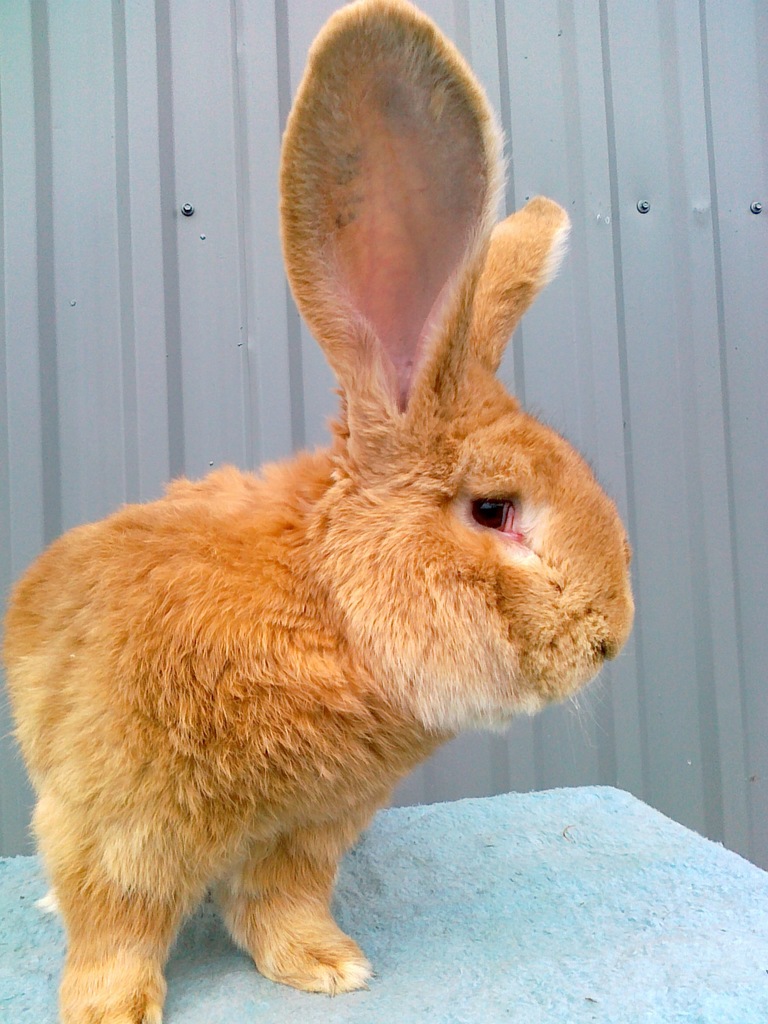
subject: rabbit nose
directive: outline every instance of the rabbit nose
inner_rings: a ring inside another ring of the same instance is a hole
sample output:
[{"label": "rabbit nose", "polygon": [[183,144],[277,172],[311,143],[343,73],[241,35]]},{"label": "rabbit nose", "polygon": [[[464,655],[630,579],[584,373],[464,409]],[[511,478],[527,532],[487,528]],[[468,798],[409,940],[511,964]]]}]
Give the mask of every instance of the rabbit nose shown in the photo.
[{"label": "rabbit nose", "polygon": [[611,660],[616,657],[620,649],[620,644],[615,638],[609,637],[602,637],[596,640],[595,648],[597,655],[604,660]]}]

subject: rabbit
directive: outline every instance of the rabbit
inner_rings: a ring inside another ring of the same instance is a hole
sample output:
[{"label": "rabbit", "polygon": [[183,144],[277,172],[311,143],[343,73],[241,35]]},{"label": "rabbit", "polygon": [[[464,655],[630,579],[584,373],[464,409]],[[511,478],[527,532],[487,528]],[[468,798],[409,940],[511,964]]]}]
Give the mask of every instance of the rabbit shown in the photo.
[{"label": "rabbit", "polygon": [[358,0],[334,14],[315,42],[285,130],[280,169],[282,242],[292,293],[339,380],[340,408],[329,446],[249,474],[225,466],[198,482],[178,480],[155,502],[125,506],[101,522],[73,528],[41,555],[14,589],[7,614],[4,655],[17,735],[37,796],[33,827],[66,929],[68,949],[59,993],[63,1024],[159,1024],[163,1012],[165,960],[180,923],[212,891],[231,934],[266,978],[305,990],[333,994],[365,987],[372,970],[362,951],[332,920],[330,904],[338,863],[406,772],[463,728],[503,729],[510,720],[573,694],[621,650],[633,619],[627,537],[614,504],[569,442],[525,413],[495,375],[506,343],[523,312],[557,268],[569,225],[560,206],[540,196],[494,227],[503,173],[499,132],[482,90],[454,46],[407,0]]}]

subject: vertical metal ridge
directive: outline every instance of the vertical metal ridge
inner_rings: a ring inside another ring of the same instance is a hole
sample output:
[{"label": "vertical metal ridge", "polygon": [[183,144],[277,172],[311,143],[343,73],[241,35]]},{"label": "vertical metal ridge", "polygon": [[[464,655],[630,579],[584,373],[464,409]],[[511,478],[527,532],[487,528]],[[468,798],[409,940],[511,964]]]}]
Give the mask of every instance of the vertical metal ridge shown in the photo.
[{"label": "vertical metal ridge", "polygon": [[[14,577],[39,549],[42,532],[42,481],[40,475],[39,403],[40,387],[36,347],[37,317],[33,309],[36,296],[37,267],[33,257],[36,238],[35,218],[37,198],[35,175],[34,92],[31,3],[11,12],[7,7],[0,12],[0,142],[0,549],[0,621],[4,614]],[[14,735],[14,726],[3,671],[0,666],[0,855],[27,855],[33,852],[28,824],[33,798]],[[13,188],[19,184],[20,154],[25,173],[23,215],[29,230],[22,252],[7,250],[18,238],[19,195],[13,196]],[[23,424],[13,421],[26,397],[31,406]],[[13,77],[24,63],[24,85]],[[30,315],[29,321],[23,321],[24,312]],[[22,107],[24,120],[18,119]]]},{"label": "vertical metal ridge", "polygon": [[155,13],[157,57],[158,138],[163,273],[165,300],[165,338],[168,406],[168,435],[169,471],[172,477],[182,475],[185,471],[186,455],[182,363],[181,309],[178,255],[175,167],[174,126],[170,0],[155,0]]},{"label": "vertical metal ridge", "polygon": [[[13,502],[11,487],[29,497],[24,485],[25,468],[12,463],[13,433],[10,419],[12,402],[10,393],[11,381],[17,374],[12,350],[19,347],[11,342],[5,289],[14,282],[18,285],[18,256],[7,252],[9,227],[6,223],[6,209],[14,200],[8,193],[3,136],[6,127],[28,141],[34,130],[30,123],[20,132],[18,124],[4,121],[4,96],[10,92],[3,46],[11,45],[6,37],[0,47],[0,550],[0,622],[4,616],[14,573],[26,562],[29,552],[37,548],[36,526],[40,521],[34,509],[25,509],[24,521],[12,522]],[[33,852],[29,826],[30,809],[34,801],[14,736],[14,725],[3,670],[0,665],[0,856],[28,855]],[[34,4],[26,8],[27,22],[26,29],[32,34]],[[35,325],[30,324],[30,338],[24,346],[33,351],[35,344],[33,333]],[[48,529],[55,530],[57,523],[48,521]],[[35,82],[32,78],[33,102],[35,104]],[[48,87],[48,108],[50,112],[50,91]],[[40,388],[39,374],[36,384]]]},{"label": "vertical metal ridge", "polygon": [[[12,535],[10,515],[10,492],[11,462],[8,396],[7,324],[6,291],[5,184],[3,152],[3,81],[0,75],[0,452],[4,457],[0,459],[0,588],[0,616],[5,610],[5,584],[11,579],[13,558],[11,549]],[[0,789],[0,823],[2,820],[2,789]]]},{"label": "vertical metal ridge", "polygon": [[[505,211],[507,215],[515,211],[516,201],[514,155],[514,145],[512,137],[511,97],[506,13],[504,0],[496,0],[495,6],[499,76],[500,116],[503,133],[505,171]],[[522,327],[518,327],[510,347],[512,355],[515,394],[525,406],[525,372],[524,349],[522,342]]]},{"label": "vertical metal ridge", "polygon": [[130,176],[130,140],[128,128],[128,92],[125,12],[124,4],[112,1],[112,19],[115,143],[116,221],[118,250],[117,255],[119,291],[118,299],[120,330],[123,456],[125,498],[130,501],[137,501],[140,495],[140,477],[138,431],[138,387],[136,367],[136,333],[135,329]]},{"label": "vertical metal ridge", "polygon": [[[303,401],[304,388],[303,379],[303,362],[300,318],[289,288],[285,290],[288,355],[288,365],[289,369],[292,443],[294,448],[303,448],[306,443],[306,420]],[[275,0],[275,14],[279,117],[281,137],[284,130],[292,100],[290,73],[290,45],[287,0]]]},{"label": "vertical metal ridge", "polygon": [[238,257],[241,371],[241,399],[243,414],[244,448],[246,461],[249,467],[260,461],[261,443],[256,426],[260,421],[260,396],[251,379],[251,361],[249,357],[250,320],[248,276],[247,271],[247,235],[252,230],[249,217],[249,205],[246,200],[249,190],[248,146],[247,142],[249,126],[243,114],[243,86],[240,65],[239,40],[241,36],[240,27],[239,0],[230,0],[232,91],[234,102],[233,118],[234,124],[233,134],[235,150],[235,196],[239,253]]},{"label": "vertical metal ridge", "polygon": [[[686,381],[698,380],[696,360],[695,291],[692,254],[696,247],[695,241],[689,239],[687,228],[690,209],[684,187],[691,182],[681,141],[685,136],[679,29],[675,5],[662,5],[659,9],[659,32],[661,51],[661,82],[664,98],[663,118],[667,137],[668,176],[672,184],[671,197],[675,197],[674,187],[682,187],[667,215],[671,224],[670,245],[674,268],[672,280],[677,326],[675,342],[681,378],[678,383],[681,416],[680,433],[685,470],[681,490],[688,527],[688,595],[695,634],[692,657],[695,679],[698,742],[700,752],[720,749],[719,726],[715,688],[709,553],[700,540],[707,529],[704,488],[704,456],[699,429],[699,404],[696,388],[686,386]],[[701,757],[700,770],[701,798],[706,833],[713,838],[723,839],[723,811],[721,767],[719,760]]]},{"label": "vertical metal ridge", "polygon": [[62,532],[62,497],[56,309],[55,286],[55,244],[53,222],[53,165],[50,54],[48,27],[48,2],[30,4],[32,34],[33,86],[35,122],[36,224],[37,267],[41,420],[43,518],[43,539],[47,544]]},{"label": "vertical metal ridge", "polygon": [[454,41],[469,63],[473,64],[472,38],[469,5],[468,0],[454,0],[453,5],[454,11],[455,37]]},{"label": "vertical metal ridge", "polygon": [[[558,49],[562,86],[563,136],[561,144],[565,155],[565,183],[567,187],[568,213],[572,223],[572,237],[576,238],[581,234],[586,243],[586,203],[577,203],[575,198],[587,195],[581,112],[581,87],[576,49],[576,21],[572,4],[559,0],[557,6],[560,29],[566,40],[573,40],[573,45],[561,44]],[[576,423],[578,433],[572,438],[579,448],[583,448],[588,437],[596,439],[596,411],[594,354],[592,324],[587,324],[586,337],[581,338],[578,321],[572,317],[563,330],[570,329],[578,376]],[[579,296],[573,304],[586,309],[591,320],[588,260],[575,259],[569,260],[567,269],[572,293]]]},{"label": "vertical metal ridge", "polygon": [[[715,291],[723,424],[725,448],[726,502],[728,521],[728,544],[729,562],[734,583],[733,591],[738,682],[742,713],[742,740],[747,764],[750,764],[749,731],[746,719],[748,704],[744,647],[744,623],[738,574],[735,489],[733,459],[733,442],[726,332],[720,218],[713,126],[708,32],[705,0],[699,0],[699,18],[702,60],[702,69],[706,140],[712,217],[713,254],[715,276]],[[753,803],[747,798],[746,803],[748,841],[751,855],[755,857],[754,836]]]},{"label": "vertical metal ridge", "polygon": [[511,133],[511,111],[506,16],[504,0],[496,0],[495,7],[500,90],[500,116],[504,138],[504,154],[506,174],[505,191],[506,213],[512,212],[515,206],[515,190],[513,148]]},{"label": "vertical metal ridge", "polygon": [[[637,536],[634,460],[628,378],[626,321],[622,259],[621,214],[613,91],[611,65],[607,0],[600,0],[599,7],[607,140],[611,202],[617,337],[624,432],[624,461],[626,469],[627,517],[630,536]],[[638,668],[637,679],[641,708],[646,707],[646,693],[643,651],[641,610],[638,606],[634,629],[634,648]],[[639,726],[642,757],[641,774],[643,797],[649,792],[648,766],[649,762],[648,722],[642,713]]]}]

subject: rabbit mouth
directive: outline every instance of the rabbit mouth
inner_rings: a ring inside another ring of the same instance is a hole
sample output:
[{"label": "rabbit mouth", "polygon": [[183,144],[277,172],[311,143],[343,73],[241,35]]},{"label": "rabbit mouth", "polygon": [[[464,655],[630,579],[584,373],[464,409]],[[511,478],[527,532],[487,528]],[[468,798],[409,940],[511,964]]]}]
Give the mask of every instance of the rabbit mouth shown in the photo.
[{"label": "rabbit mouth", "polygon": [[547,702],[559,700],[569,696],[593,680],[598,674],[606,661],[614,659],[621,650],[623,638],[612,631],[604,616],[590,607],[571,617],[555,635],[540,638],[540,642],[529,647],[520,657],[523,678],[529,681],[528,685]]},{"label": "rabbit mouth", "polygon": [[526,703],[531,699],[535,702],[534,710],[539,710],[548,704],[559,702],[572,695],[595,679],[603,665],[603,660],[594,656],[591,652],[586,652],[580,657],[556,657],[546,656],[533,660],[537,663],[528,666],[529,671],[525,675],[530,688],[520,697],[521,710],[527,711]]}]

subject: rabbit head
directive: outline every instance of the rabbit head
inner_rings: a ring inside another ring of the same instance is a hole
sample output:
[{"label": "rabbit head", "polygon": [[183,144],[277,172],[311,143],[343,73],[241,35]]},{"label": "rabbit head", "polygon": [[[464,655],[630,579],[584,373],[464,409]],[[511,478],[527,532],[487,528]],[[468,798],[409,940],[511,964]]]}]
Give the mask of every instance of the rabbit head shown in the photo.
[{"label": "rabbit head", "polygon": [[430,21],[404,0],[362,0],[334,15],[315,43],[285,133],[281,173],[283,246],[292,293],[339,380],[342,409],[335,431],[335,484],[328,492],[311,542],[322,554],[326,586],[334,596],[353,647],[400,704],[433,731],[451,731],[471,725],[495,725],[572,693],[617,653],[628,636],[633,615],[627,538],[616,510],[581,457],[563,438],[525,413],[495,377],[505,345],[521,315],[558,266],[569,225],[563,209],[541,197],[493,227],[502,180],[499,133],[482,90],[459,54]]}]

